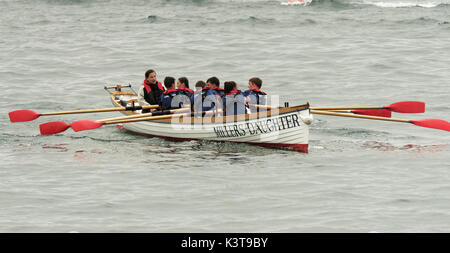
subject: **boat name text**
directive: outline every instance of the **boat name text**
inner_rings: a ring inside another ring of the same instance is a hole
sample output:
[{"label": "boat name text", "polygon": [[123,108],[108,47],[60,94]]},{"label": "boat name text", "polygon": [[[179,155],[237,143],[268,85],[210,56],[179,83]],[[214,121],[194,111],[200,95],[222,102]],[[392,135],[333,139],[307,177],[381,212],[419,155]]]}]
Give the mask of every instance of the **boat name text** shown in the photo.
[{"label": "boat name text", "polygon": [[299,118],[297,114],[292,114],[290,115],[284,116],[277,118],[271,118],[255,122],[245,123],[223,126],[214,127],[214,130],[218,138],[240,137],[250,135],[266,134],[267,133],[288,129],[300,126],[299,122]]}]

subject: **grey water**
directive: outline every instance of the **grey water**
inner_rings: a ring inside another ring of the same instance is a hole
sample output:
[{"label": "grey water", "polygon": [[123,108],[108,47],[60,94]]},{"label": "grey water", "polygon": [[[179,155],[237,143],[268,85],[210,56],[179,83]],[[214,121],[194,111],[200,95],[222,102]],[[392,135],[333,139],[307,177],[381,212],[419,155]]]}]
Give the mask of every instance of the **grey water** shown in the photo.
[{"label": "grey water", "polygon": [[50,121],[72,122],[83,119],[98,119],[120,116],[116,113],[82,114],[42,117],[30,122],[10,123],[7,112],[23,109],[45,112],[111,107],[104,85],[131,84],[137,90],[144,79],[144,73],[148,68],[156,69],[160,82],[166,76],[187,76],[192,83],[215,75],[222,81],[233,80],[244,90],[250,77],[257,76],[263,80],[262,90],[291,105],[309,102],[313,106],[384,106],[401,101],[423,101],[427,105],[425,114],[393,114],[394,118],[411,119],[435,118],[450,121],[450,0],[314,0],[304,5],[288,5],[286,0],[129,0],[0,0],[0,81],[3,93],[0,105],[0,232],[341,232],[450,232],[450,136],[448,132],[410,124],[316,115],[310,129],[309,154],[237,144],[198,141],[176,142],[133,135],[112,126],[81,132],[69,130],[57,135],[41,136],[38,125]]}]

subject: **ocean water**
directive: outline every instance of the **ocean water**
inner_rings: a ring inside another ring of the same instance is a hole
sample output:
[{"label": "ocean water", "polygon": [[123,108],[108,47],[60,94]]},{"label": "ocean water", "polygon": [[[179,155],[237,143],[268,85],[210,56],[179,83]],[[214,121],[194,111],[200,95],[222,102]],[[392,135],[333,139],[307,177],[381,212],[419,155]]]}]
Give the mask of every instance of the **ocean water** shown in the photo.
[{"label": "ocean water", "polygon": [[244,90],[250,77],[259,76],[263,81],[263,90],[293,105],[308,102],[313,106],[384,106],[398,101],[414,100],[426,102],[425,114],[393,114],[394,118],[411,119],[435,118],[450,121],[450,0],[314,0],[299,4],[278,0],[147,0],[0,0],[0,81],[4,91],[0,104],[0,232],[361,232],[450,232],[450,136],[448,132],[421,127],[410,124],[316,115],[310,129],[310,149],[308,154],[237,144],[194,141],[176,142],[138,136],[123,132],[113,126],[75,133],[70,129],[58,135],[44,136],[39,134],[39,124],[50,121],[72,122],[83,119],[101,119],[120,115],[116,113],[86,114],[42,117],[30,122],[10,123],[7,113],[14,110],[27,109],[44,112],[111,107],[104,85],[131,84],[137,90],[148,68],[156,69],[160,81],[166,76],[187,76],[192,83],[216,75],[221,81],[234,80]]}]

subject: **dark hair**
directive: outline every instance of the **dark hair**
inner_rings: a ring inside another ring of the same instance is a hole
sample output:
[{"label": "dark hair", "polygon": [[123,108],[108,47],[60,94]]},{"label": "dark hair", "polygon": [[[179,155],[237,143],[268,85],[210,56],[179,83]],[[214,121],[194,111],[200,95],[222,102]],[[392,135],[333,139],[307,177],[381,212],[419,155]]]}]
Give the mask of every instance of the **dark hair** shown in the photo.
[{"label": "dark hair", "polygon": [[156,72],[152,69],[150,69],[146,71],[145,74],[145,79],[147,79],[148,78],[150,74]]},{"label": "dark hair", "polygon": [[180,81],[180,83],[184,83],[186,88],[189,88],[189,82],[187,78],[185,77],[181,77],[177,79],[179,80],[177,81]]},{"label": "dark hair", "polygon": [[260,89],[262,85],[262,81],[261,79],[257,77],[254,77],[250,79],[249,82],[251,82],[255,84],[258,88],[259,89]]},{"label": "dark hair", "polygon": [[198,83],[195,84],[195,87],[199,87],[204,88],[206,84],[204,81],[200,80],[196,82]]},{"label": "dark hair", "polygon": [[175,82],[175,78],[168,76],[166,78],[165,76],[164,83],[165,87],[168,89],[172,88],[172,86],[173,86]]},{"label": "dark hair", "polygon": [[218,87],[220,86],[220,82],[218,78],[216,77],[212,77],[208,79],[207,82],[207,83],[210,82],[212,84],[216,85]]},{"label": "dark hair", "polygon": [[229,93],[238,85],[233,81],[227,81],[225,82],[224,83],[224,90],[225,94]]}]

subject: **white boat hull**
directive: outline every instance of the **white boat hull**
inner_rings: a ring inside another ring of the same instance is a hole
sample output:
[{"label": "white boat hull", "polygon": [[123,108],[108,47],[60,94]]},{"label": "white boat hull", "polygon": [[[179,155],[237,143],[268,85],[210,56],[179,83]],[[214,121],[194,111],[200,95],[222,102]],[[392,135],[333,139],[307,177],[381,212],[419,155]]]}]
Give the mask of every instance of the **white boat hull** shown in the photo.
[{"label": "white boat hull", "polygon": [[[192,117],[176,117],[166,120],[150,120],[123,124],[123,129],[142,135],[152,137],[159,137],[176,141],[199,140],[222,141],[251,144],[269,147],[290,149],[301,152],[308,153],[309,127],[301,119],[311,118],[308,107],[303,106],[302,108],[287,110],[287,108],[282,108],[276,113],[272,112],[265,114],[258,114],[258,117],[247,116],[243,119],[239,120],[220,117],[210,118]],[[116,96],[112,95],[113,105],[120,106],[117,100],[117,93]],[[134,96],[121,97],[120,99],[130,100],[134,99]],[[131,112],[125,111],[127,115],[139,113],[140,111]]]}]

